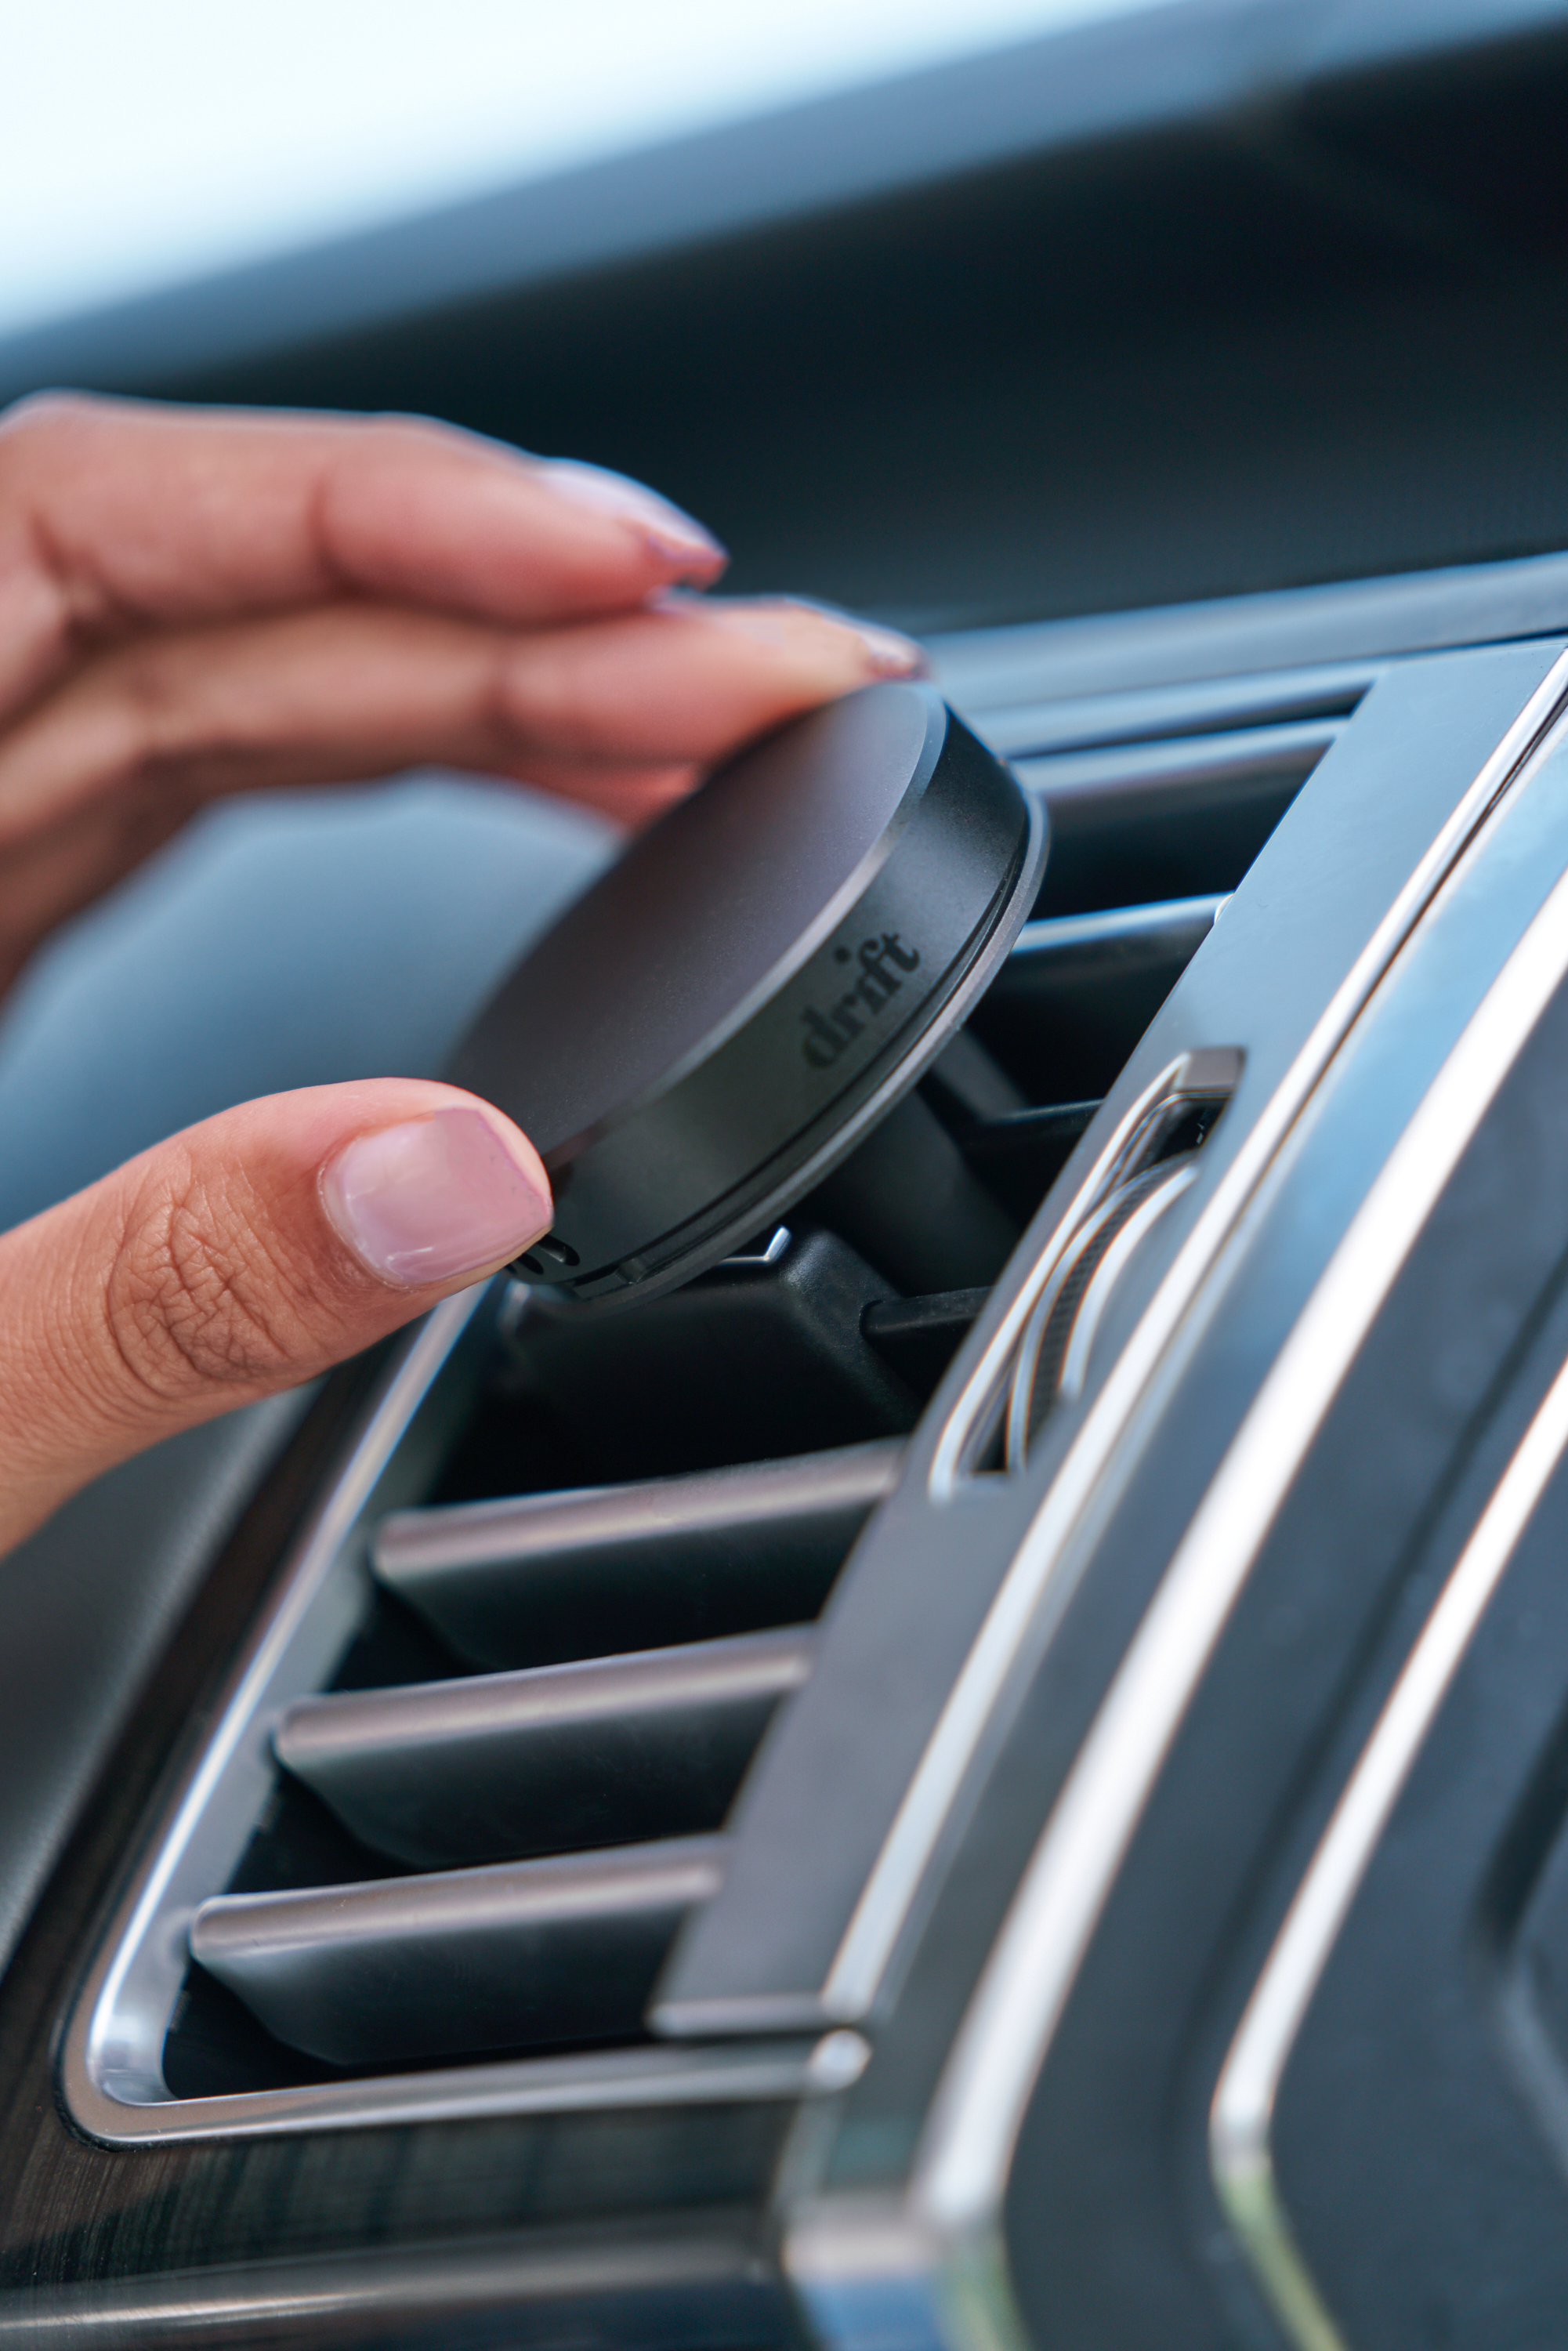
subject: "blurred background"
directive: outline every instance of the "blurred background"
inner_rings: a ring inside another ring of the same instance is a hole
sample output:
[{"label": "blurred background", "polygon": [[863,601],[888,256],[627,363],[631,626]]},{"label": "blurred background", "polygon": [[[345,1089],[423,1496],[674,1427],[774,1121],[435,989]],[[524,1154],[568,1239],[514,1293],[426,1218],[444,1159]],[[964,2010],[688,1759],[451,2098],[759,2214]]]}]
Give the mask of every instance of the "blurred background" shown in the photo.
[{"label": "blurred background", "polygon": [[186,0],[58,0],[8,21],[0,175],[0,396],[61,381],[202,397],[418,409],[647,475],[705,517],[736,549],[736,587],[791,586],[928,629],[1047,617],[1519,554],[1568,543],[1563,405],[1568,388],[1568,7],[1551,0],[280,0],[252,11]]},{"label": "blurred background", "polygon": [[7,25],[6,71],[12,97],[0,157],[0,334],[584,163],[1009,41],[1044,28],[1124,13],[1132,0],[575,0],[570,7],[509,0],[278,0],[260,13],[183,0],[61,0]]}]

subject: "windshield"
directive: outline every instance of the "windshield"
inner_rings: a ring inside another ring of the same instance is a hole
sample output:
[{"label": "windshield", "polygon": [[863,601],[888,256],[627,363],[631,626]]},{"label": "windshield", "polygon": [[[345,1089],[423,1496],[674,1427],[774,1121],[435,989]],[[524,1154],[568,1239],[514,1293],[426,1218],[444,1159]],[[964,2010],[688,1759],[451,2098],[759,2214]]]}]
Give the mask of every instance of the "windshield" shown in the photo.
[{"label": "windshield", "polygon": [[215,6],[204,0],[56,0],[13,15],[6,32],[7,124],[0,148],[0,334],[15,331],[488,191],[1051,30],[1150,5],[1150,0],[269,0],[262,9]]}]

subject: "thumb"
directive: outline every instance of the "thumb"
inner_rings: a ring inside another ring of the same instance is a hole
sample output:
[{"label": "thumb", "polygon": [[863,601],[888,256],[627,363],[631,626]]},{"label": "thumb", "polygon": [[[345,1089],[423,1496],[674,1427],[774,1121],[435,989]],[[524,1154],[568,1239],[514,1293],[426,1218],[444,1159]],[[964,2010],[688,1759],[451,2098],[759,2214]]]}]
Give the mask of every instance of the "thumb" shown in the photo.
[{"label": "thumb", "polygon": [[160,1438],[318,1374],[514,1258],[550,1225],[549,1184],[532,1145],[501,1113],[455,1088],[422,1081],[383,1080],[305,1090],[250,1102],[197,1125],[128,1163],[100,1182],[0,1238],[0,1552],[11,1547],[93,1476]]}]

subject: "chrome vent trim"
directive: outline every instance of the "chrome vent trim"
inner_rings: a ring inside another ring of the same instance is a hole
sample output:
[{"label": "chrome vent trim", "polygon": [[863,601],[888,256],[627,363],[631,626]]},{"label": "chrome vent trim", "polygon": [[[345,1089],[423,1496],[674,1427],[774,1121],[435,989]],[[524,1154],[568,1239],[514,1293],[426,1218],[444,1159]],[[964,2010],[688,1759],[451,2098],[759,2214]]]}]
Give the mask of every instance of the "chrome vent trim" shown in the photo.
[{"label": "chrome vent trim", "polygon": [[1221,914],[1226,898],[1213,894],[1032,921],[1025,926],[1009,961],[973,1020],[974,1035],[1011,1070],[1030,1099],[1060,1106],[1097,1103],[1113,1086],[1132,1051]]},{"label": "chrome vent trim", "polygon": [[[1455,1165],[1568,966],[1568,880],[1559,882],[1472,1014],[1343,1235],[1196,1511],[1122,1662],[1031,1857],[946,2067],[917,2165],[914,2199],[935,2230],[961,2236],[991,2227],[1031,2089],[1118,1869],[1167,1750],[1271,1522],[1357,1350]],[[1446,874],[1561,709],[1568,672],[1562,658],[1442,838]],[[1511,1511],[1557,1435],[1548,1411],[1535,1423],[1535,1457],[1502,1508]],[[1416,905],[1402,904],[1401,941],[1416,927],[1435,896],[1434,852]],[[1281,2276],[1249,2234],[1242,2240],[1272,2295]],[[1298,1944],[1274,1990],[1282,2001],[1300,1989]],[[1314,1892],[1335,1899],[1343,1887],[1341,1852]],[[1248,2191],[1232,2181],[1232,2210],[1239,2220]],[[1458,1625],[1472,1594],[1467,1588],[1448,1614]],[[1229,2077],[1237,2104],[1247,2086]]]},{"label": "chrome vent trim", "polygon": [[1053,839],[1039,913],[1048,915],[1071,914],[1234,887],[1317,764],[1333,744],[1387,663],[1369,663],[980,708],[981,729],[1047,804]]},{"label": "chrome vent trim", "polygon": [[656,2045],[367,2076],[347,2085],[334,2081],[190,2100],[131,2100],[86,2081],[72,2084],[69,2110],[72,2119],[89,2136],[113,2147],[129,2147],[475,2120],[512,2116],[762,2101],[792,2101],[838,2091],[853,2076],[852,2035],[841,2033],[682,2049]]},{"label": "chrome vent trim", "polygon": [[1071,991],[1119,975],[1125,967],[1154,967],[1161,972],[1182,967],[1207,935],[1225,902],[1223,893],[1033,921],[1025,925],[987,1001],[1060,1004],[1071,1001]]},{"label": "chrome vent trim", "polygon": [[1302,782],[1342,732],[1343,719],[1337,716],[1306,721],[1286,719],[1258,726],[1138,742],[1123,737],[1108,744],[1015,756],[1012,765],[1022,779],[1047,798],[1057,829],[1082,812],[1133,818],[1152,810],[1208,812],[1269,790]]},{"label": "chrome vent trim", "polygon": [[[162,2077],[162,2052],[193,1942],[204,1964],[301,2038],[295,2003],[312,1967],[319,1970],[344,2029],[390,2067],[414,2053],[392,1995],[412,1936],[426,1964],[433,1935],[448,1976],[486,1947],[500,1998],[515,1991],[519,1955],[527,1953],[540,1982],[615,1966],[653,1975],[678,1919],[717,1884],[724,1845],[718,1836],[274,1895],[223,1896],[277,1779],[274,1738],[303,1763],[313,1713],[339,1729],[426,1697],[439,1714],[443,1694],[423,1689],[319,1698],[374,1593],[368,1554],[375,1521],[422,1489],[454,1424],[465,1414],[504,1291],[495,1283],[444,1302],[406,1340],[339,1473],[288,1560],[206,1738],[118,1904],[68,2021],[59,2064],[60,2094],[77,2127],[110,2145],[129,2146],[530,2112],[808,2096],[842,2086],[865,2053],[844,2034],[674,2051],[647,2045],[522,2056],[198,2097],[174,2097]],[[524,1684],[542,1755],[550,1717],[618,1739],[705,1706],[720,1749],[809,1670],[810,1640],[790,1632],[720,1643],[707,1669],[677,1656],[615,1660],[465,1681],[457,1691]],[[897,1447],[864,1447],[841,1480],[829,1464],[821,1484],[839,1510],[865,1514],[891,1480]],[[584,1998],[581,2039],[605,2029],[605,2009]],[[367,1996],[379,1973],[391,1989],[379,2004]]]},{"label": "chrome vent trim", "polygon": [[[1028,1362],[1031,1327],[1041,1310],[1051,1314],[1076,1260],[1129,1195],[1157,1165],[1162,1144],[1195,1109],[1220,1110],[1240,1077],[1240,1056],[1221,1048],[1209,1052],[1184,1055],[1145,1089],[1107,1138],[1045,1248],[1030,1269],[944,1425],[928,1477],[934,1500],[952,1501],[970,1479],[984,1474],[1016,1384]],[[1074,1318],[1083,1301],[1074,1300]]]},{"label": "chrome vent trim", "polygon": [[[1010,758],[1226,734],[1240,729],[1347,720],[1388,664],[1387,658],[1270,670],[1157,685],[1132,685],[1101,693],[1019,696],[1017,679],[1002,673],[988,693],[976,674],[965,679],[962,646],[939,665],[950,693],[982,723],[987,740]],[[1036,676],[1048,665],[1035,662]],[[1062,662],[1061,674],[1072,674]]]},{"label": "chrome vent trim", "polygon": [[1197,1171],[1190,1154],[1177,1163],[1155,1163],[1126,1177],[1080,1230],[1037,1301],[1021,1335],[1009,1388],[1004,1456],[1008,1468],[1022,1468],[1045,1418],[1057,1403],[1075,1400],[1082,1392],[1094,1338],[1111,1290],[1145,1233],[1193,1179]]},{"label": "chrome vent trim", "polygon": [[1038,911],[1045,915],[1078,914],[1235,887],[1302,786],[1343,730],[1338,718],[1310,721],[1019,757],[1012,763],[1021,780],[1044,799],[1051,823],[1051,852]]},{"label": "chrome vent trim", "polygon": [[[1299,2246],[1274,2169],[1273,2123],[1279,2090],[1316,1991],[1402,1792],[1484,1614],[1568,1446],[1568,1370],[1554,1380],[1505,1468],[1407,1656],[1304,1874],[1232,2041],[1214,2091],[1209,2121],[1209,2161],[1219,2201],[1282,2325],[1302,2351],[1343,2351],[1343,2339]],[[1554,900],[1552,911],[1560,925],[1563,907]]]}]

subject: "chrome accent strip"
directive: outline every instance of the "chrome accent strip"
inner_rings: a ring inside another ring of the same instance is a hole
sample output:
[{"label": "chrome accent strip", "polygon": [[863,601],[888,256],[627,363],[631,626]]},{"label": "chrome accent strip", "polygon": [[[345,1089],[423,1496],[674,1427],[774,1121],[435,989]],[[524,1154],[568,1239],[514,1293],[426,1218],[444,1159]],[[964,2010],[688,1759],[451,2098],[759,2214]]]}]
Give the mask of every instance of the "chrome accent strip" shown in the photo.
[{"label": "chrome accent strip", "polygon": [[1549,1389],[1453,1567],[1377,1719],[1302,1878],[1232,2042],[1212,2100],[1209,2136],[1211,2169],[1221,2203],[1281,2322],[1303,2351],[1343,2351],[1343,2342],[1299,2252],[1275,2180],[1270,2138],[1278,2089],[1312,2000],[1380,1839],[1475,1631],[1549,1482],[1568,1450],[1568,1366]]},{"label": "chrome accent strip", "polygon": [[990,1426],[990,1416],[1009,1384],[1013,1364],[1026,1328],[1048,1288],[1053,1291],[1082,1243],[1092,1237],[1120,1184],[1134,1171],[1152,1137],[1190,1100],[1231,1088],[1240,1065],[1235,1054],[1186,1054],[1176,1060],[1143,1090],[1113,1130],[1034,1265],[1026,1275],[941,1430],[928,1476],[928,1490],[936,1503],[953,1501],[969,1475]]},{"label": "chrome accent strip", "polygon": [[[214,1803],[221,1783],[242,1823],[232,1832],[243,1839],[272,1782],[267,1700],[305,1636],[307,1623],[386,1464],[486,1292],[477,1288],[442,1302],[423,1323],[394,1370],[345,1467],[322,1499],[235,1680],[216,1727],[193,1770],[172,1819],[154,1846],[75,2008],[61,2059],[61,2085],[68,2111],[88,2129],[112,2137],[119,2110],[170,2101],[158,2069],[165,2030],[184,1970],[184,1921],[211,1884],[211,1874],[198,1867],[202,1886],[182,1901],[176,1890],[195,1847],[214,1827]],[[346,1586],[339,1608],[321,1611],[321,1622],[309,1627],[312,1658],[299,1677],[308,1683],[313,1664],[325,1671],[351,1631],[357,1592]]]},{"label": "chrome accent strip", "polygon": [[915,2199],[943,2228],[962,2232],[990,2223],[1033,2084],[1114,1879],[1177,1729],[1280,1506],[1398,1270],[1534,1023],[1568,971],[1568,876],[1552,890],[1464,1029],[1370,1188],[1260,1388],[1146,1611],[1035,1849],[948,2060],[916,2165]]},{"label": "chrome accent strip", "polygon": [[[1039,1297],[1019,1344],[1010,1388],[1004,1455],[1009,1469],[1021,1468],[1027,1460],[1036,1369],[1048,1328],[1065,1289],[1107,1224],[1124,1210],[1130,1189],[1147,1181],[1151,1171],[1145,1169],[1129,1176],[1113,1190],[1071,1238]],[[1145,1233],[1195,1176],[1196,1167],[1173,1168],[1131,1214],[1087,1281],[1074,1318],[1051,1399],[1070,1400],[1082,1391],[1093,1337],[1114,1282]]]},{"label": "chrome accent strip", "polygon": [[[1057,1571],[1139,1402],[1265,1175],[1351,1030],[1458,861],[1558,718],[1568,686],[1568,654],[1561,654],[1527,701],[1396,896],[1221,1176],[1084,1419],[1002,1582],[943,1710],[829,1972],[822,2001],[827,2014],[850,2022],[870,2011],[942,1832],[1025,1638],[1047,1608],[1055,1623],[1071,1595],[1071,1579]],[[1064,1242],[1107,1186],[1118,1144],[1166,1080],[1146,1090],[1097,1158],[961,1395],[940,1439],[929,1479],[934,1500],[952,1499],[971,1429],[994,1394],[1001,1368]],[[1032,2070],[1009,2052],[1015,2087],[1004,2105],[1010,2115]],[[1038,2042],[1041,2057],[1056,2012],[1048,2001]],[[957,2145],[978,2127],[972,2102],[963,2128],[954,2122]],[[998,2127],[1009,2147],[1017,2119]]]},{"label": "chrome accent strip", "polygon": [[[838,2033],[818,2039],[775,2039],[678,2051],[657,2046],[400,2074],[131,2107],[95,2093],[73,2116],[92,2137],[119,2147],[155,2147],[173,2142],[273,2137],[303,2131],[375,2128],[492,2116],[738,2102],[771,2102],[829,2095],[845,2086]],[[819,2068],[817,2051],[829,2052]]]},{"label": "chrome accent strip", "polygon": [[1089,1359],[1101,1322],[1123,1270],[1151,1228],[1197,1176],[1195,1162],[1173,1168],[1167,1177],[1141,1203],[1112,1243],[1087,1284],[1064,1355],[1057,1385],[1058,1396],[1064,1401],[1072,1401],[1082,1393],[1087,1379]]}]

